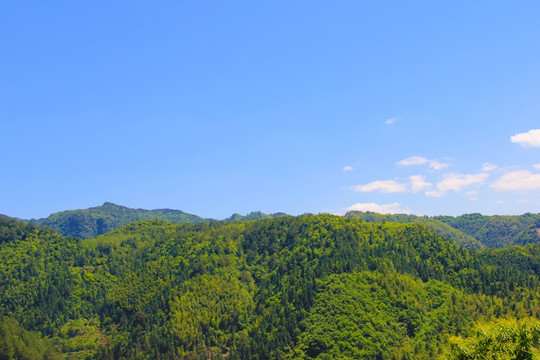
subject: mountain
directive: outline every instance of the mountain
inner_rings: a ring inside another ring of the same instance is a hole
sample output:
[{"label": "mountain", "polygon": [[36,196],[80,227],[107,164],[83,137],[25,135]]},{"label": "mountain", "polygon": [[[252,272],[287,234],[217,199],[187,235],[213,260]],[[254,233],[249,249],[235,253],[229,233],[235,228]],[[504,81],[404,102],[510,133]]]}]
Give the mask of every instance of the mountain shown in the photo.
[{"label": "mountain", "polygon": [[257,212],[252,212],[244,216],[240,214],[236,213],[234,214],[230,217],[224,220],[227,221],[238,221],[255,220],[270,219],[275,217],[288,216],[287,214],[280,212],[272,214],[266,214],[259,211],[255,211]]},{"label": "mountain", "polygon": [[472,214],[467,214],[456,217],[448,216],[435,216],[431,217],[400,214],[381,214],[370,212],[350,211],[344,216],[368,222],[389,222],[422,224],[435,231],[440,235],[453,241],[460,246],[471,249],[492,248],[497,248],[516,245],[525,245],[540,242],[540,214],[527,213],[522,215],[508,216]]},{"label": "mountain", "polygon": [[[459,246],[420,224],[387,222],[373,223],[323,213],[319,215],[284,216],[252,221],[234,221],[187,223],[182,224],[155,220],[135,222],[96,237],[85,239],[62,236],[48,228],[0,217],[0,357],[31,358],[16,355],[14,348],[32,352],[33,358],[106,359],[409,359],[466,358],[452,355],[456,337],[466,339],[477,334],[476,325],[485,324],[496,326],[503,319],[511,325],[527,321],[532,324],[540,318],[540,244],[497,249],[469,250]],[[526,339],[524,351],[539,345]],[[39,349],[50,351],[46,357]]]},{"label": "mountain", "polygon": [[451,240],[462,247],[470,249],[480,249],[486,247],[481,243],[475,237],[465,233],[464,232],[449,225],[436,218],[426,216],[422,217],[413,215],[397,214],[380,214],[371,212],[351,211],[344,216],[346,217],[372,223],[383,222],[410,223],[421,224],[436,232],[441,236]]},{"label": "mountain", "polygon": [[[68,210],[52,214],[46,218],[29,220],[29,222],[42,226],[48,227],[55,230],[64,236],[71,236],[85,239],[97,236],[116,229],[133,222],[158,219],[171,222],[182,223],[196,223],[216,221],[215,219],[204,218],[178,210],[168,209],[158,209],[154,210],[136,209],[114,204],[110,202],[106,202],[101,206],[93,207],[82,210]],[[236,213],[223,221],[232,221],[259,220],[288,215],[284,213],[276,213],[268,215],[256,210],[244,216]]]},{"label": "mountain", "polygon": [[121,227],[130,223],[145,220],[159,219],[167,221],[183,223],[193,223],[206,222],[210,220],[178,210],[166,209],[147,210],[143,209],[134,209],[114,204],[106,201],[102,206],[93,207],[82,210],[69,210],[51,214],[49,217],[30,221],[38,225],[49,227],[57,231],[64,236],[72,236],[82,238],[88,238],[96,236]]},{"label": "mountain", "polygon": [[458,230],[475,238],[486,247],[495,248],[516,245],[523,245],[540,242],[540,214],[527,213],[519,216],[487,216],[476,213],[474,214],[467,214],[456,217],[446,216],[435,216],[433,218],[449,225]]},{"label": "mountain", "polygon": [[[470,249],[495,248],[516,245],[523,245],[540,242],[540,214],[529,213],[518,216],[489,216],[478,214],[467,214],[456,217],[448,216],[435,216],[431,217],[400,214],[381,214],[370,212],[350,211],[344,216],[367,222],[389,222],[422,224],[435,231],[440,235],[451,240],[462,247]],[[49,227],[57,231],[62,235],[78,237],[85,239],[97,236],[137,221],[158,219],[166,221],[181,223],[196,223],[217,221],[213,219],[204,218],[178,210],[166,209],[147,210],[143,209],[134,209],[107,202],[100,206],[94,207],[83,210],[68,210],[52,214],[46,218],[29,220],[34,224]],[[246,215],[234,214],[223,221],[237,221],[269,219],[288,215],[284,213],[267,214],[257,211]]]}]

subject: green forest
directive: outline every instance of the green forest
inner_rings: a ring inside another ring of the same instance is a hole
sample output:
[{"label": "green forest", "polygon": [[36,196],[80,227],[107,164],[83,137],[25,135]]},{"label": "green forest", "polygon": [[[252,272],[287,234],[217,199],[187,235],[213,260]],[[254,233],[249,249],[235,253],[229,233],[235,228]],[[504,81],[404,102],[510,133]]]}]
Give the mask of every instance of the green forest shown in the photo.
[{"label": "green forest", "polygon": [[[352,214],[344,217],[331,215],[265,216],[261,212],[252,219],[236,215],[225,221],[172,222],[148,218],[90,238],[64,236],[49,228],[0,216],[0,359],[420,359],[540,359],[540,245],[537,239],[538,215],[532,215],[516,229],[504,219],[493,223],[481,217],[467,218],[439,218],[439,232],[431,225],[417,221],[367,220]],[[514,240],[502,243],[496,235],[503,232]],[[460,231],[459,235],[440,235],[450,227]]]},{"label": "green forest", "polygon": [[[184,223],[189,223],[212,222],[216,219],[205,218],[178,210],[170,209],[157,209],[153,210],[139,209],[135,209],[105,201],[103,205],[81,210],[68,210],[54,213],[46,218],[26,220],[24,221],[51,228],[65,236],[71,236],[85,239],[97,236],[119,228],[130,223],[145,220],[154,220],[158,219],[171,222]],[[255,211],[246,215],[234,214],[224,221],[253,220],[267,219],[287,215],[283,213],[265,214],[259,211]]]}]

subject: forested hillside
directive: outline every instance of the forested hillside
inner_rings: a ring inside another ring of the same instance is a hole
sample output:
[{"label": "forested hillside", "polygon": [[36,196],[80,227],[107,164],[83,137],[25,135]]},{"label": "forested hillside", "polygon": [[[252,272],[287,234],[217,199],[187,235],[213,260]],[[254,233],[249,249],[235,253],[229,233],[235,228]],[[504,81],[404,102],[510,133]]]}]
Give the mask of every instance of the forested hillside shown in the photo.
[{"label": "forested hillside", "polygon": [[492,248],[497,248],[516,245],[525,245],[540,242],[540,214],[527,213],[519,216],[490,216],[478,214],[467,214],[456,217],[448,216],[437,216],[431,217],[400,214],[380,214],[371,212],[351,211],[344,216],[368,222],[382,222],[415,223],[424,225],[463,247],[471,249]]},{"label": "forested hillside", "polygon": [[240,214],[236,213],[229,217],[230,218],[225,219],[225,221],[236,221],[255,220],[270,219],[276,217],[287,216],[287,214],[281,212],[272,214],[266,214],[259,211],[255,211],[248,214],[244,216]]},{"label": "forested hillside", "polygon": [[440,235],[451,240],[460,246],[471,249],[481,249],[485,246],[472,236],[467,234],[462,231],[451,226],[435,218],[401,214],[380,214],[371,212],[351,211],[345,215],[346,217],[361,220],[367,222],[386,222],[409,223],[421,224],[436,232]]},{"label": "forested hillside", "polygon": [[106,201],[103,205],[82,210],[68,210],[52,214],[46,218],[29,220],[38,225],[49,227],[57,231],[64,236],[71,236],[83,238],[83,239],[93,237],[114,230],[130,223],[145,220],[161,219],[167,221],[183,223],[195,223],[209,221],[210,220],[178,210],[166,209],[147,210],[143,209],[134,209],[114,204]]},{"label": "forested hillside", "polygon": [[289,216],[253,221],[182,224],[153,220],[141,221],[90,239],[63,237],[44,228],[0,217],[0,349],[7,349],[8,358],[41,359],[61,358],[78,359],[433,359],[441,358],[464,359],[473,345],[477,326],[484,324],[495,326],[500,319],[509,319],[509,329],[520,321],[533,324],[523,330],[531,339],[525,349],[533,354],[537,347],[535,322],[540,316],[540,245],[479,251],[463,249],[419,224],[371,223],[330,215],[305,215],[296,217]]},{"label": "forested hillside", "polygon": [[540,242],[540,214],[527,213],[519,216],[489,216],[478,214],[467,214],[456,217],[446,216],[437,216],[433,219],[439,220],[473,237],[485,246],[493,248],[517,245],[523,245]]},{"label": "forested hillside", "polygon": [[[524,245],[540,242],[540,214],[533,214],[529,213],[519,216],[488,216],[477,214],[462,215],[457,217],[445,216],[437,216],[431,217],[400,214],[381,214],[370,212],[350,211],[344,217],[375,223],[380,222],[413,223],[423,225],[463,247],[471,249],[493,248],[517,245]],[[72,236],[85,239],[97,236],[119,228],[133,222],[144,220],[162,220],[171,222],[186,223],[212,222],[216,220],[189,214],[179,210],[165,209],[148,210],[142,209],[134,209],[107,202],[102,205],[83,210],[68,210],[52,214],[46,218],[29,221],[33,223],[51,228],[65,236]],[[234,214],[223,221],[237,221],[270,219],[275,217],[288,216],[284,213],[266,214],[256,210],[246,215]]]},{"label": "forested hillside", "polygon": [[[62,235],[77,237],[85,239],[97,236],[119,228],[133,222],[144,220],[161,220],[180,223],[195,223],[217,221],[213,219],[204,218],[178,210],[168,209],[158,209],[152,210],[138,209],[134,209],[107,202],[100,206],[94,207],[82,210],[68,210],[52,214],[46,218],[29,220],[29,222],[39,225],[48,227],[55,230]],[[267,214],[257,211],[246,215],[234,214],[224,221],[235,221],[267,219],[287,215],[283,213]]]}]

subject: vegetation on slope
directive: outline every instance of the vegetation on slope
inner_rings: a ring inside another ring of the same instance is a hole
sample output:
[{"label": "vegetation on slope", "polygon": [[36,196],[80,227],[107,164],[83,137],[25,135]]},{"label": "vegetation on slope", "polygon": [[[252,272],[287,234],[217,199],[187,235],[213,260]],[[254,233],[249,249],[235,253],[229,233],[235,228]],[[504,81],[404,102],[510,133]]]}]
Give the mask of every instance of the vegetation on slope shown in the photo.
[{"label": "vegetation on slope", "polygon": [[436,216],[434,218],[447,224],[475,238],[486,247],[495,248],[516,245],[523,245],[540,242],[540,214],[527,213],[519,216],[488,216],[475,213],[463,215],[457,217],[445,216]]},{"label": "vegetation on slope", "polygon": [[236,213],[229,217],[230,218],[225,219],[225,221],[238,221],[255,220],[270,219],[276,217],[287,216],[287,214],[280,212],[272,214],[266,214],[259,211],[255,211],[248,214],[244,216],[240,214]]},{"label": "vegetation on slope", "polygon": [[512,320],[498,320],[488,323],[478,324],[476,330],[476,335],[468,338],[456,337],[451,339],[451,352],[449,358],[451,360],[469,360],[482,359],[505,360],[532,360],[540,358],[540,322],[534,318],[527,318],[520,321]]},{"label": "vegetation on slope", "polygon": [[421,224],[436,232],[441,236],[449,239],[461,246],[470,249],[480,249],[485,246],[472,236],[465,233],[433,217],[424,217],[412,215],[398,214],[380,214],[371,212],[351,211],[344,216],[351,218],[368,222],[386,222],[409,223]]},{"label": "vegetation on slope", "polygon": [[[28,221],[37,225],[48,227],[55,230],[62,235],[67,236],[71,236],[86,239],[100,235],[119,228],[133,222],[137,222],[143,220],[161,220],[170,222],[185,223],[192,223],[211,222],[216,220],[201,217],[183,212],[179,210],[165,209],[146,210],[144,209],[134,209],[107,202],[100,206],[94,207],[82,210],[71,210],[55,213],[46,218]],[[224,221],[239,221],[269,219],[274,217],[287,216],[283,213],[267,214],[257,211],[246,215],[234,214]]]},{"label": "vegetation on slope", "polygon": [[153,220],[138,222],[88,240],[64,237],[45,229],[9,219],[0,219],[0,232],[4,237],[0,247],[0,315],[17,321],[24,330],[58,349],[67,359],[325,359],[337,358],[370,359],[433,359],[449,353],[451,341],[455,336],[470,337],[477,322],[489,323],[501,318],[539,318],[539,245],[477,252],[463,249],[418,224],[370,223],[329,215],[306,216],[288,216],[255,221],[182,224]]},{"label": "vegetation on slope", "polygon": [[145,220],[160,219],[166,221],[184,223],[195,223],[209,221],[209,219],[205,219],[198,216],[186,213],[179,210],[165,209],[148,210],[142,209],[134,209],[114,204],[106,201],[103,205],[82,210],[68,210],[52,214],[46,218],[30,221],[36,224],[54,229],[64,236],[72,236],[84,239],[97,236],[121,227],[130,223]]}]

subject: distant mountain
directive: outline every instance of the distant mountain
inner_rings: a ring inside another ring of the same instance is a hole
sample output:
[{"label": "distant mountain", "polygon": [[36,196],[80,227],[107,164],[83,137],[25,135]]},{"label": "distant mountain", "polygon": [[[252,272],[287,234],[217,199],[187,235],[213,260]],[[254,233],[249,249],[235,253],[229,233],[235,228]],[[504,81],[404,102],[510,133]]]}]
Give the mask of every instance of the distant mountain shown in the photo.
[{"label": "distant mountain", "polygon": [[256,220],[269,219],[277,217],[286,216],[287,216],[287,214],[280,212],[272,214],[266,214],[259,211],[255,211],[257,212],[252,212],[244,216],[237,213],[234,214],[230,217],[224,220],[227,221],[235,221]]},{"label": "distant mountain", "polygon": [[[205,218],[178,210],[168,209],[159,209],[151,210],[130,208],[109,202],[105,202],[103,205],[81,210],[68,210],[54,213],[46,218],[28,220],[28,222],[54,229],[63,236],[71,236],[85,239],[97,236],[119,228],[130,223],[146,220],[160,220],[179,223],[199,223],[216,221],[215,219]],[[281,212],[268,215],[259,211],[248,213],[246,216],[236,213],[223,221],[236,221],[269,219],[282,216],[287,216],[287,214]]]},{"label": "distant mountain", "polygon": [[114,230],[130,223],[145,220],[159,219],[172,222],[185,223],[198,223],[211,221],[211,219],[207,219],[178,210],[166,209],[147,210],[143,209],[134,209],[114,204],[106,201],[103,205],[82,210],[69,210],[51,214],[49,217],[30,221],[38,225],[49,227],[57,231],[64,236],[71,236],[78,237],[83,239],[93,237]]},{"label": "distant mountain", "polygon": [[433,217],[424,217],[412,215],[400,214],[380,214],[372,212],[350,211],[344,216],[346,217],[372,223],[381,222],[411,223],[424,225],[428,228],[435,231],[441,236],[450,239],[455,243],[465,248],[474,249],[480,249],[485,246],[474,237],[443,222]]},{"label": "distant mountain", "polygon": [[[448,216],[437,216],[431,217],[400,214],[381,214],[370,212],[350,211],[344,217],[370,222],[388,222],[421,224],[465,248],[473,249],[490,248],[497,248],[515,245],[523,245],[540,242],[540,214],[527,213],[523,215],[509,216],[490,216],[478,214],[467,214],[456,217]],[[81,210],[68,210],[52,214],[46,218],[29,220],[29,222],[54,229],[62,235],[78,237],[84,239],[97,236],[119,228],[130,223],[145,220],[160,220],[179,223],[208,223],[216,220],[195,215],[172,209],[159,209],[151,210],[130,208],[105,201],[104,205]],[[270,219],[288,215],[281,212],[270,214],[266,214],[260,211],[256,211],[245,215],[236,213],[222,221],[240,221]]]},{"label": "distant mountain", "polygon": [[462,215],[457,217],[447,216],[422,217],[413,215],[397,214],[390,214],[386,215],[370,212],[351,211],[344,216],[368,222],[390,222],[422,224],[435,231],[442,236],[448,238],[463,247],[475,249],[486,248],[498,248],[516,245],[524,245],[536,243],[540,243],[540,214],[527,213],[522,215],[504,216],[495,215],[491,216],[476,213]]},{"label": "distant mountain", "polygon": [[446,216],[437,216],[433,218],[443,222],[475,238],[486,247],[497,248],[515,245],[523,245],[540,242],[540,214],[527,213],[522,215],[506,216],[488,216],[476,213],[472,214],[467,214],[456,217]]}]

